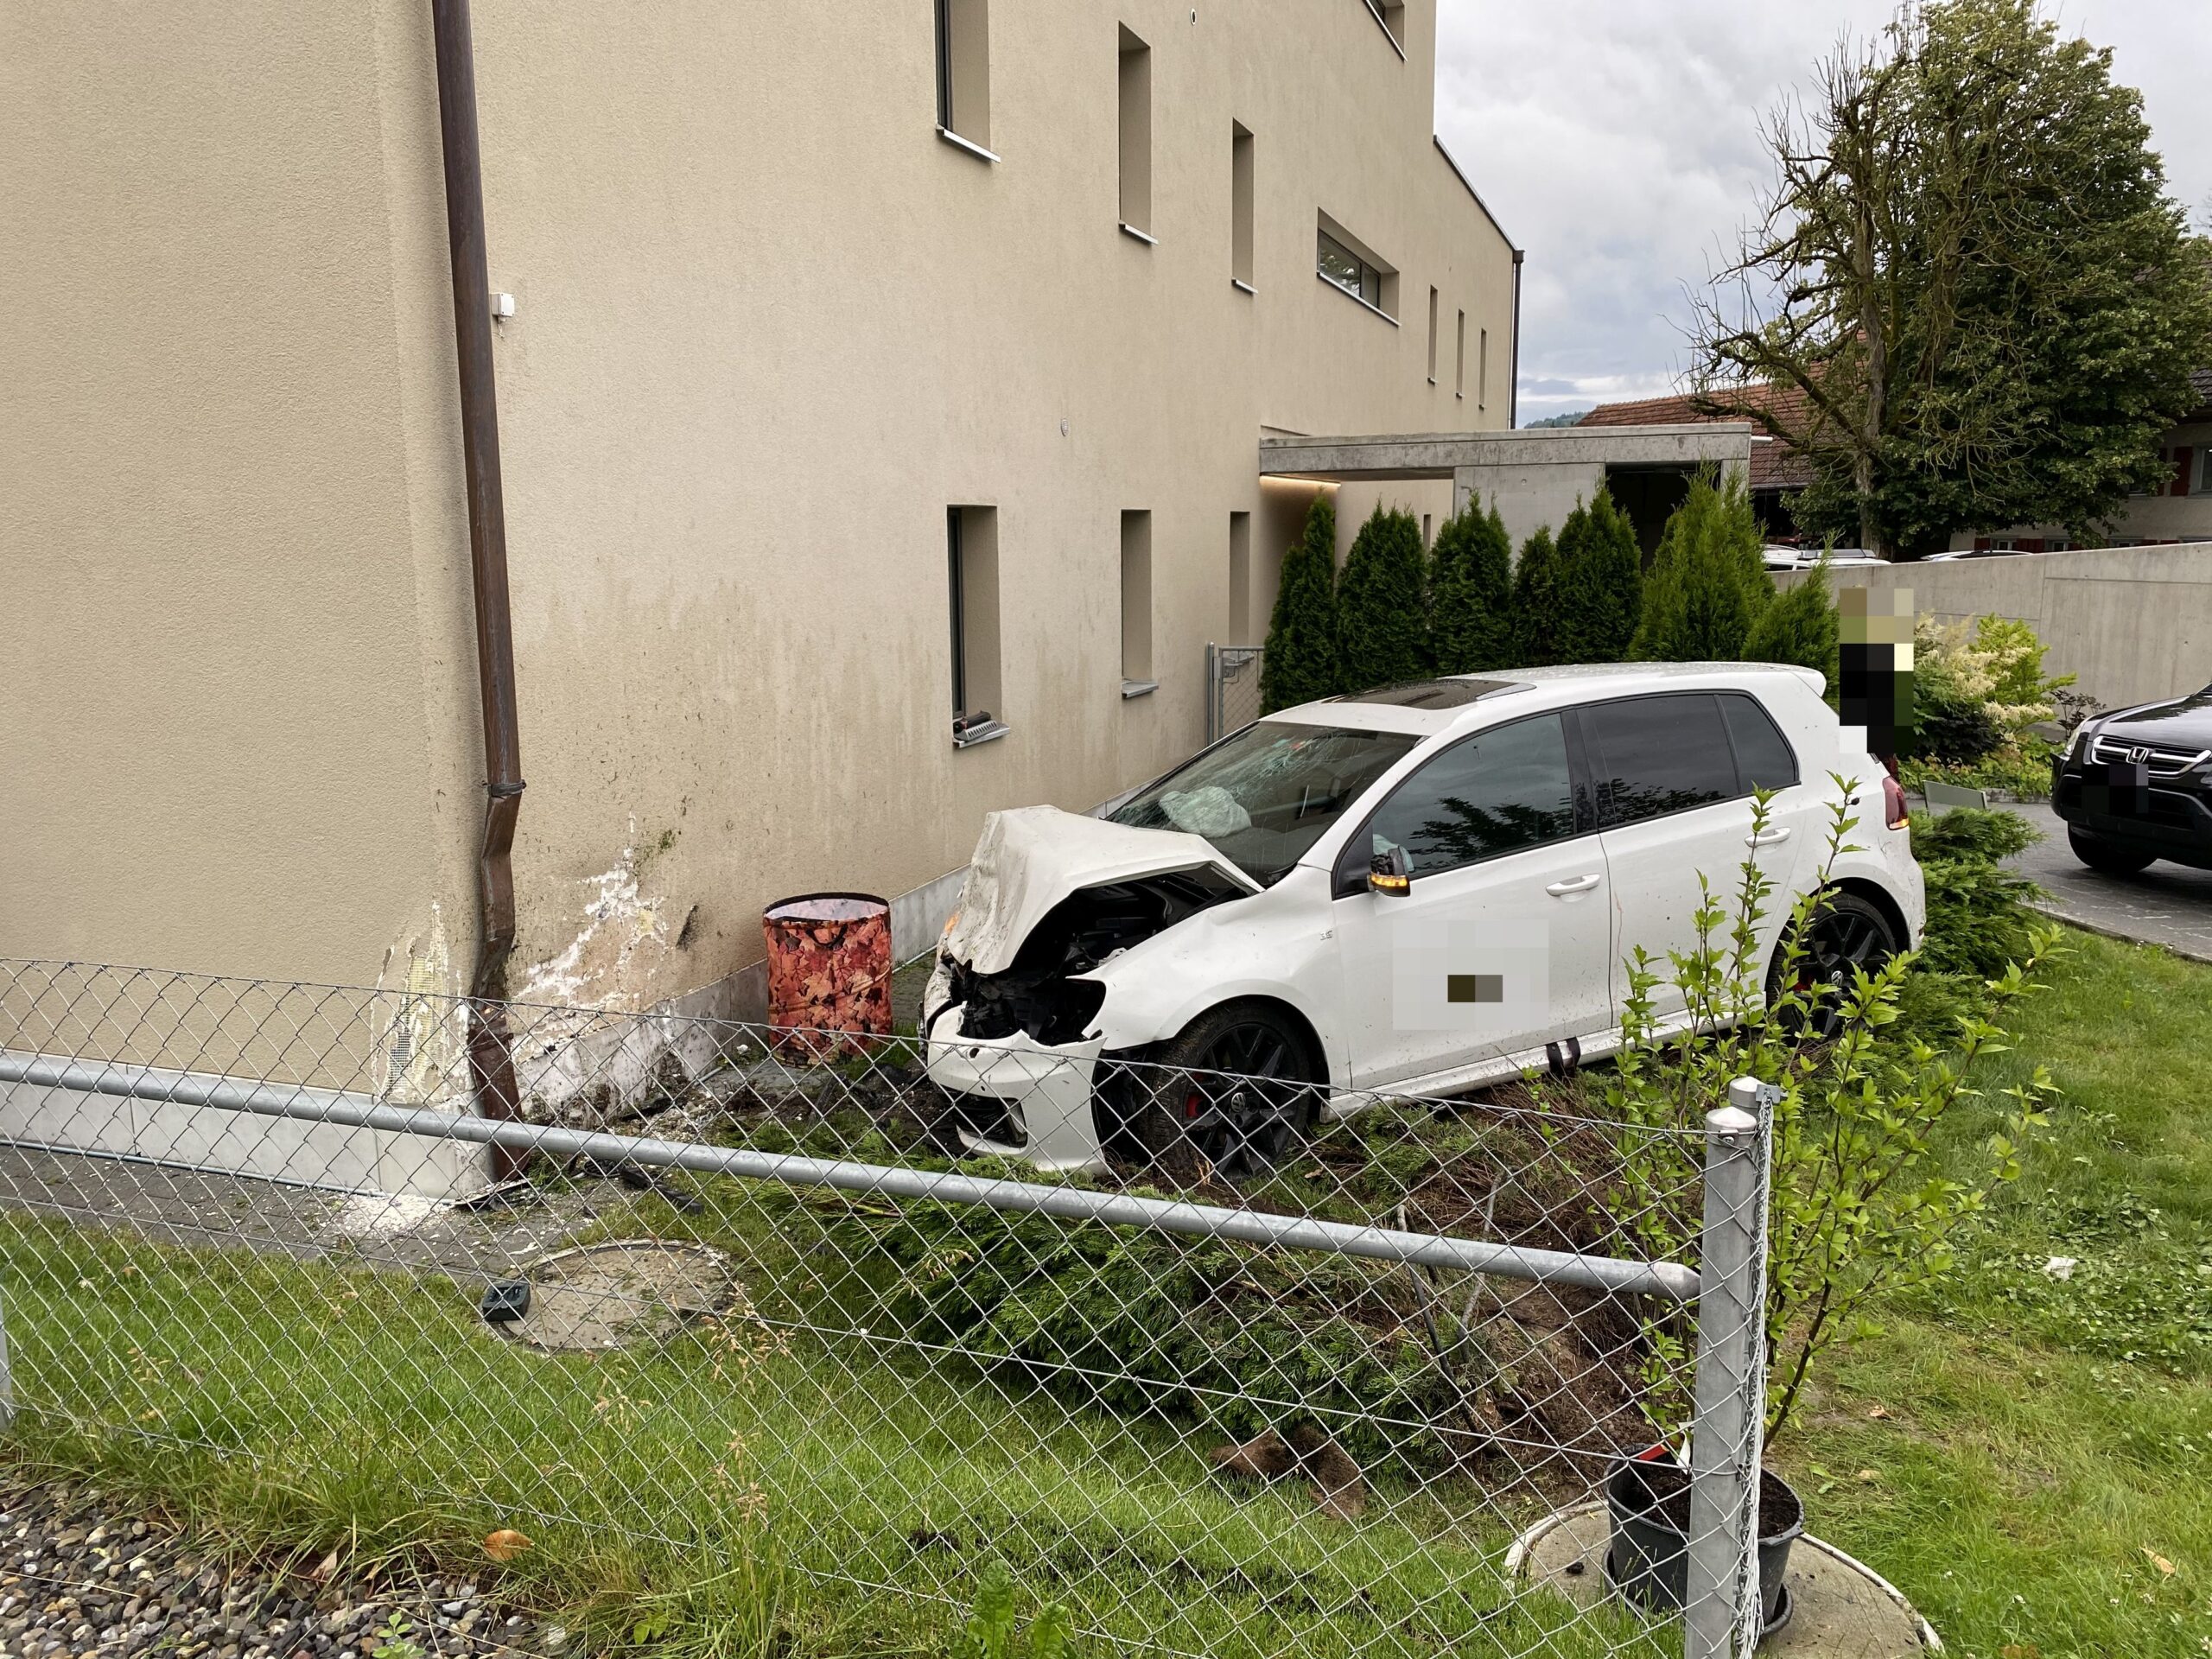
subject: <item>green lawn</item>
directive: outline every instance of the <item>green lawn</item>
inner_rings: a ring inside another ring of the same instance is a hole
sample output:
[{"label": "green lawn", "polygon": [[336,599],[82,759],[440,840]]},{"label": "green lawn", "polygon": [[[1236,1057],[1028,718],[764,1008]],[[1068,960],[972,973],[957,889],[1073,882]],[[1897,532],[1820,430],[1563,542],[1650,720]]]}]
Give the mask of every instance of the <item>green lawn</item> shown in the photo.
[{"label": "green lawn", "polygon": [[[22,1467],[84,1473],[253,1549],[348,1548],[361,1560],[410,1552],[488,1575],[480,1541],[494,1527],[519,1526],[537,1544],[506,1569],[518,1599],[563,1610],[601,1644],[649,1638],[690,1654],[800,1653],[940,1652],[987,1560],[1013,1566],[1026,1610],[1051,1597],[1116,1637],[1217,1655],[1500,1652],[1667,1651],[1624,1622],[1567,1631],[1547,1600],[1509,1601],[1495,1570],[1508,1519],[1382,1490],[1370,1518],[1351,1527],[1318,1522],[1302,1491],[1229,1491],[1207,1475],[1202,1440],[1174,1426],[1128,1424],[1035,1398],[1014,1402],[962,1376],[737,1319],[638,1351],[548,1358],[489,1338],[461,1288],[341,1268],[167,1250],[15,1217],[0,1220],[17,1391],[26,1407],[9,1452]],[[1991,1658],[2212,1654],[2212,1127],[2198,1083],[2212,1058],[2212,969],[2078,935],[2005,1068],[2042,1059],[2068,1092],[2023,1181],[2003,1194],[1943,1290],[1884,1311],[1885,1329],[1834,1357],[1777,1458],[1805,1487],[1815,1530],[1878,1566],[1915,1598],[1956,1652]],[[760,1199],[690,1223],[655,1206],[652,1224],[745,1243],[755,1286],[802,1281],[821,1258],[824,1205]],[[1989,1128],[1965,1115],[1948,1128],[1963,1157]],[[2044,1271],[2052,1255],[2077,1259],[2066,1281]],[[53,1404],[108,1432],[80,1433]]]},{"label": "green lawn", "polygon": [[[2066,1092],[2050,1132],[1940,1290],[1883,1311],[1883,1330],[1834,1358],[1801,1427],[1775,1448],[1775,1458],[1805,1485],[1815,1530],[1877,1565],[1915,1599],[1955,1652],[1991,1659],[2212,1654],[2212,970],[2149,950],[2072,933],[2075,953],[2024,1015],[2019,1047],[1992,1071],[2043,1061]],[[1992,1127],[1995,1113],[1950,1125],[1949,1144],[1968,1149]],[[2052,1256],[2076,1258],[2069,1280],[2044,1270]]]}]

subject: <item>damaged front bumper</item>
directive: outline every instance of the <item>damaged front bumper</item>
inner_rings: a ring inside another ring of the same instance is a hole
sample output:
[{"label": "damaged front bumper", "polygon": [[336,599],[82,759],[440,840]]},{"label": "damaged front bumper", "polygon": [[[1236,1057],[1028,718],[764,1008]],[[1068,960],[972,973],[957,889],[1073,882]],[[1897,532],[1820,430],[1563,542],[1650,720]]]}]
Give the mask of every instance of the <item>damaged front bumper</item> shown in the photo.
[{"label": "damaged front bumper", "polygon": [[943,1009],[929,1024],[925,1071],[931,1081],[955,1099],[1001,1109],[976,1113],[979,1124],[1006,1123],[1005,1140],[967,1126],[961,1129],[962,1142],[972,1152],[1018,1158],[1045,1172],[1104,1173],[1107,1166],[1093,1112],[1095,1078],[1104,1040],[1102,1035],[1065,1045],[1046,1045],[1020,1031],[1004,1038],[968,1038],[962,1033],[963,1005]]}]

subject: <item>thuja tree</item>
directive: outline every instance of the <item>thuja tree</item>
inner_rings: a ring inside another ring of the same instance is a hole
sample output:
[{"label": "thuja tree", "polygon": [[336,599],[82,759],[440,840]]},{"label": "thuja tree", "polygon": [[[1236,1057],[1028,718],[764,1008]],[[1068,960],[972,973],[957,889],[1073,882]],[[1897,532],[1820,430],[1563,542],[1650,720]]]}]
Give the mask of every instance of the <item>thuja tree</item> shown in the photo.
[{"label": "thuja tree", "polygon": [[1741,661],[1754,627],[1772,600],[1773,585],[1763,565],[1764,538],[1739,471],[1732,469],[1725,483],[1717,486],[1708,475],[1694,479],[1684,501],[1669,518],[1643,588],[1641,620],[1630,653],[1638,660]]},{"label": "thuja tree", "polygon": [[1641,617],[1643,593],[1642,556],[1631,524],[1603,487],[1588,505],[1579,502],[1562,526],[1556,543],[1559,564],[1556,647],[1560,662],[1605,663],[1624,659]]},{"label": "thuja tree", "polygon": [[1286,552],[1262,661],[1261,683],[1262,713],[1337,694],[1341,690],[1334,559],[1335,516],[1332,499],[1322,494],[1311,505],[1300,538]]},{"label": "thuja tree", "polygon": [[[2056,929],[2031,927],[2022,959],[2006,964],[1940,1046],[1901,1020],[1901,1000],[1916,962],[1907,953],[1839,982],[1815,976],[1802,950],[1833,892],[1824,879],[1855,817],[1843,802],[1834,807],[1819,881],[1792,909],[1769,997],[1771,880],[1747,858],[1727,903],[1703,881],[1694,946],[1662,968],[1640,949],[1628,964],[1623,1051],[1603,1090],[1607,1112],[1622,1127],[1619,1166],[1605,1201],[1625,1248],[1650,1260],[1697,1260],[1703,1116],[1741,1076],[1776,1085],[1767,1245],[1768,1433],[1787,1423],[1815,1364],[1831,1344],[1863,1327],[1871,1299],[1941,1276],[1951,1265],[1950,1241],[1999,1186],[2019,1176],[2019,1147],[2044,1126],[2055,1087],[2043,1066],[2002,1091],[1969,1086],[1977,1059],[2009,1046],[2002,1020],[2037,985],[2033,975],[2056,952]],[[1647,1410],[1670,1433],[1688,1422],[1688,1332],[1676,1315],[1649,1323]],[[1936,1133],[1955,1108],[2002,1101],[2000,1126],[1974,1155],[1946,1160],[1936,1148]],[[1768,795],[1756,799],[1751,829],[1755,839],[1772,823]],[[1662,1012],[1678,997],[1686,1013]]]},{"label": "thuja tree", "polygon": [[1447,674],[1470,673],[1515,665],[1516,659],[1511,601],[1511,547],[1495,504],[1483,512],[1478,498],[1471,495],[1466,505],[1439,531],[1431,555],[1430,621],[1432,645],[1437,671]]},{"label": "thuja tree", "polygon": [[1409,512],[1378,505],[1357,533],[1348,553],[1338,594],[1338,630],[1343,685],[1347,690],[1359,690],[1421,678],[1430,672],[1426,560],[1418,523]]},{"label": "thuja tree", "polygon": [[1541,527],[1524,543],[1513,575],[1512,604],[1515,665],[1543,666],[1562,661],[1557,652],[1559,562],[1549,527]]},{"label": "thuja tree", "polygon": [[1814,670],[1822,674],[1831,696],[1836,692],[1839,671],[1839,619],[1829,588],[1825,559],[1792,587],[1778,593],[1766,607],[1747,638],[1743,656],[1749,661],[1792,664]]}]

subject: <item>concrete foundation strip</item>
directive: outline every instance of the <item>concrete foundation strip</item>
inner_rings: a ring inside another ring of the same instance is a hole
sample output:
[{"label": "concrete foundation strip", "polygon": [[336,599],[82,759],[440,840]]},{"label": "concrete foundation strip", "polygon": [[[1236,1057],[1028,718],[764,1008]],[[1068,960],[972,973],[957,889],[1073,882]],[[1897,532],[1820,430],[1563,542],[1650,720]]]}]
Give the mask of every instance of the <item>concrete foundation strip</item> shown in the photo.
[{"label": "concrete foundation strip", "polygon": [[1021,1212],[1502,1276],[1541,1284],[1562,1283],[1615,1294],[1651,1294],[1688,1303],[1699,1296],[1699,1274],[1679,1262],[1640,1262],[1403,1231],[1173,1200],[1145,1198],[1058,1185],[780,1154],[479,1118],[429,1108],[395,1106],[360,1095],[301,1085],[244,1082],[231,1077],[143,1065],[71,1059],[0,1050],[0,1082],[237,1111],[271,1117],[454,1141],[561,1158],[575,1157],[928,1201],[970,1204],[1010,1212]]}]

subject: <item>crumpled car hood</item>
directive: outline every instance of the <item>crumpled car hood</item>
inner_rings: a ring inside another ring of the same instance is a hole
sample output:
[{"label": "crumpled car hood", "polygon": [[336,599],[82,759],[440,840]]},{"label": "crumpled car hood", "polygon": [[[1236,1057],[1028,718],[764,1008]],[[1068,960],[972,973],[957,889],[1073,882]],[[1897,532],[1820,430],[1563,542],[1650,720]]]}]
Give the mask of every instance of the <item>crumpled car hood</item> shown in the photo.
[{"label": "crumpled car hood", "polygon": [[963,887],[957,920],[944,938],[945,953],[980,974],[999,974],[1011,967],[1022,943],[1048,912],[1070,894],[1085,887],[1202,868],[1215,869],[1249,892],[1260,892],[1259,885],[1199,836],[1116,823],[1047,805],[999,811],[987,817]]}]

